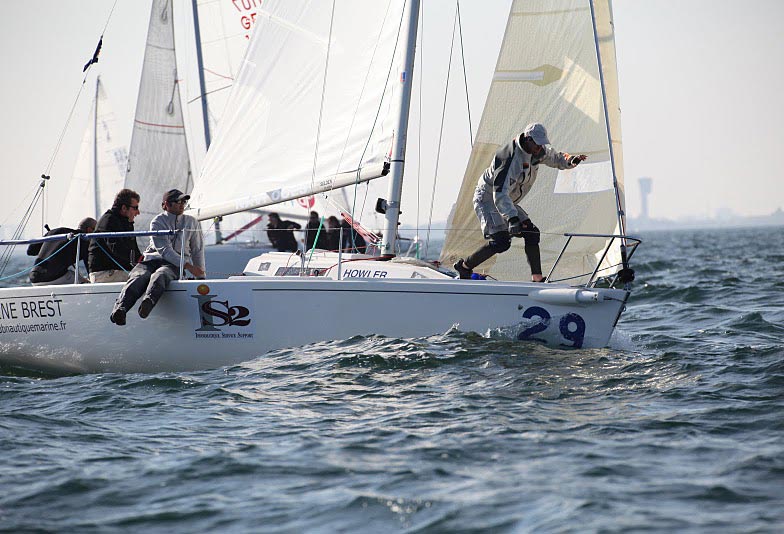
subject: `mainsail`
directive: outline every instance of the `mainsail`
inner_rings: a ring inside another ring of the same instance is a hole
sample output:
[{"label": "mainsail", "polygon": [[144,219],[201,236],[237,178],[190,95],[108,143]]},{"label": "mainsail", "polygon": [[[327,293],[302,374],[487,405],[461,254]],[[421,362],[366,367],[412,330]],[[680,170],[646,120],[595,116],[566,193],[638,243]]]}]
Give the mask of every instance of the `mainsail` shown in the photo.
[{"label": "mainsail", "polygon": [[102,82],[99,76],[96,80],[95,96],[91,110],[88,125],[83,136],[77,161],[60,214],[58,226],[74,227],[84,217],[99,218],[102,213],[111,207],[115,195],[122,188],[127,157],[127,148],[113,135],[117,130],[116,121]]},{"label": "mainsail", "polygon": [[[589,156],[588,160],[573,170],[561,171],[540,165],[537,182],[521,204],[541,231],[542,262],[546,274],[565,242],[564,233],[617,234],[621,231],[614,187],[609,138],[613,142],[615,171],[622,214],[623,194],[619,98],[610,0],[595,0],[596,27],[608,106],[606,121],[590,0],[515,0],[512,6],[495,72],[473,149],[449,226],[441,261],[450,263],[471,253],[485,243],[471,203],[479,175],[490,163],[497,149],[519,134],[527,123],[543,122],[556,150]],[[574,238],[553,275],[554,280],[569,278],[576,283],[583,281],[595,268],[607,243],[605,238]],[[512,249],[486,262],[477,269],[501,280],[519,280],[529,278],[522,240],[515,240]],[[619,260],[618,253],[611,253],[602,263],[600,274],[611,274]]]},{"label": "mainsail", "polygon": [[191,173],[180,96],[180,86],[175,53],[172,2],[168,0],[153,0],[135,117],[126,177],[125,186],[138,192],[141,197],[140,205],[141,211],[135,221],[136,228],[147,229],[151,220],[160,210],[161,200],[164,192],[172,188],[177,188],[186,192],[192,188]]},{"label": "mainsail", "polygon": [[404,80],[391,79],[400,76],[400,51],[396,48],[404,1],[372,2],[353,0],[333,3],[317,1],[295,3],[282,0],[267,0],[258,11],[256,27],[214,140],[194,189],[192,202],[200,219],[236,212],[316,192],[329,192],[334,188],[382,176],[394,135],[394,91]]}]

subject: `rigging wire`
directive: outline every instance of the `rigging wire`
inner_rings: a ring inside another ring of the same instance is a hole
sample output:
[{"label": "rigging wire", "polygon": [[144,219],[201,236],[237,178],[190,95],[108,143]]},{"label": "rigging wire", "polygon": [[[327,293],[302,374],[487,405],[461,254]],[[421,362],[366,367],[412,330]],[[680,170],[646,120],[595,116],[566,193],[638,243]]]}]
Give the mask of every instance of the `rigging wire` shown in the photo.
[{"label": "rigging wire", "polygon": [[417,200],[415,237],[417,242],[417,257],[419,257],[419,247],[420,215],[421,208],[420,205],[421,168],[422,154],[422,126],[423,120],[422,107],[423,79],[425,70],[424,65],[423,42],[424,44],[424,6],[420,3],[419,46],[419,93],[418,97],[419,117],[418,127],[417,158],[417,178],[416,182],[417,186],[416,192]]},{"label": "rigging wire", "polygon": [[447,73],[445,84],[441,120],[435,166],[433,184],[432,190],[428,223],[428,230],[426,235],[425,250],[425,257],[427,257],[429,248],[431,227],[438,173],[438,169],[440,161],[440,156],[443,137],[444,122],[446,113],[446,107],[448,94],[449,82],[451,71],[452,57],[454,49],[455,35],[457,27],[458,15],[459,11],[456,10],[453,28],[449,57]]},{"label": "rigging wire", "polygon": [[[108,15],[97,45],[90,60],[83,67],[84,76],[74,99],[54,148],[47,163],[38,188],[20,223],[15,230],[14,239],[18,239],[23,234],[32,214],[33,210],[40,200],[41,203],[41,228],[45,229],[47,208],[46,203],[46,191],[45,186],[63,142],[65,135],[68,130],[76,108],[82,94],[92,66],[97,63],[102,46],[103,37],[110,22],[118,1],[115,0]],[[0,274],[5,270],[15,245],[7,247],[7,254],[0,256],[1,267]]]},{"label": "rigging wire", "polygon": [[[350,135],[359,110],[370,75],[374,63],[380,40],[381,33],[386,25],[392,1],[387,2],[387,6],[384,17],[379,26],[379,33],[375,43],[369,64],[365,76],[357,103],[348,131],[335,172],[338,173],[348,144]],[[358,180],[355,184],[355,199],[356,197],[356,187],[358,184]],[[354,216],[353,210],[351,215]]]},{"label": "rigging wire", "polygon": [[[16,228],[12,236],[12,240],[20,240],[26,226],[34,211],[36,205],[43,193],[46,182],[50,177],[42,175],[39,185],[31,201]],[[16,245],[6,246],[0,257],[0,277],[4,273],[9,263]]]},{"label": "rigging wire", "polygon": [[328,72],[329,74],[329,65],[332,40],[332,35],[334,24],[335,4],[335,0],[333,0],[332,5],[327,44],[326,58],[324,68],[324,73],[322,81],[321,97],[320,102],[315,144],[311,180],[311,190],[315,183],[316,172],[318,159],[320,138],[323,116]]},{"label": "rigging wire", "polygon": [[[378,48],[380,34],[384,27],[388,16],[391,4],[391,0],[387,4],[387,6],[384,17],[379,29],[379,37],[376,41],[371,58],[363,83],[340,156],[335,170],[335,174],[339,173],[348,143],[350,135],[360,107],[364,93]],[[324,97],[326,90],[326,80],[328,71],[329,57],[329,48],[331,44],[331,38],[334,21],[335,2],[333,1],[331,18],[330,23],[330,36],[329,38],[322,90],[322,99],[320,111],[319,124],[317,132],[317,142],[311,181],[311,188],[315,182],[316,170],[316,162],[318,150],[318,142],[320,137],[321,117],[323,110]],[[331,203],[348,211],[348,208],[344,208],[330,197],[334,189],[334,181],[329,190],[322,193],[327,204]],[[354,194],[353,203],[351,211],[352,219],[356,208],[357,190],[359,183],[358,178],[354,185]],[[325,217],[322,215],[317,233],[316,240],[323,226]],[[314,246],[308,259],[309,265],[315,246],[315,241]],[[365,200],[367,197],[367,188],[365,194]],[[363,201],[363,211],[364,209],[364,199]],[[358,173],[362,170],[359,168]]]},{"label": "rigging wire", "polygon": [[459,0],[457,0],[457,15],[460,46],[464,79],[464,83],[466,98],[466,103],[469,132],[469,139],[472,150],[474,145],[473,136],[473,131],[471,117],[471,112],[467,78],[467,73],[465,61],[465,54],[463,41],[462,24],[461,20]]},{"label": "rigging wire", "polygon": [[[316,139],[316,143],[314,149],[314,153],[311,180],[311,191],[315,183],[319,151],[320,135],[322,124],[327,81],[327,77],[329,72],[329,63],[334,23],[335,5],[335,0],[333,0],[330,19],[326,56],[322,86],[318,120],[317,124]],[[322,215],[313,245],[308,258],[308,265],[312,258],[314,250],[324,222],[324,215]],[[306,236],[308,235],[306,230]]]},{"label": "rigging wire", "polygon": [[[401,28],[405,19],[407,0],[403,5],[395,41],[395,45],[393,49],[387,74],[384,85],[385,89],[389,87],[389,83],[392,70],[395,64],[395,59],[400,39]],[[354,184],[358,184],[361,171],[361,165],[367,151],[374,132],[377,125],[383,102],[383,93],[377,109],[369,135],[357,165],[357,178]],[[353,216],[353,210],[356,206],[356,197],[352,209],[352,218]],[[401,132],[395,132],[395,135],[401,135]]]},{"label": "rigging wire", "polygon": [[98,57],[102,47],[102,41],[106,30],[116,7],[118,0],[115,0],[100,36],[98,44],[91,59],[85,65],[83,69],[84,74],[85,74],[63,128],[45,170],[45,175],[50,172],[71,120],[75,109],[85,85],[88,76],[91,69],[92,65],[98,62]]},{"label": "rigging wire", "polygon": [[[12,274],[7,276],[3,276],[5,268],[5,264],[2,270],[0,270],[0,281],[4,281],[13,278],[31,271],[36,267],[48,261],[56,256],[75,240],[80,238],[78,235],[74,235],[64,244],[52,254],[45,258],[40,261],[36,262],[31,266],[18,272]],[[79,259],[77,259],[77,269],[78,267],[78,263]]]}]

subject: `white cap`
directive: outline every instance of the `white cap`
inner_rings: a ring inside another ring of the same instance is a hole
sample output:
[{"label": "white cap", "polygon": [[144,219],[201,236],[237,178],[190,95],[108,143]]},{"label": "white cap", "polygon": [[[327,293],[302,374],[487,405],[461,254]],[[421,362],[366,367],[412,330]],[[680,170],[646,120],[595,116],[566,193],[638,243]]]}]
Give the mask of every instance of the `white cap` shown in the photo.
[{"label": "white cap", "polygon": [[532,123],[527,125],[522,133],[523,137],[531,137],[536,144],[542,146],[549,145],[550,143],[545,127],[540,123]]}]

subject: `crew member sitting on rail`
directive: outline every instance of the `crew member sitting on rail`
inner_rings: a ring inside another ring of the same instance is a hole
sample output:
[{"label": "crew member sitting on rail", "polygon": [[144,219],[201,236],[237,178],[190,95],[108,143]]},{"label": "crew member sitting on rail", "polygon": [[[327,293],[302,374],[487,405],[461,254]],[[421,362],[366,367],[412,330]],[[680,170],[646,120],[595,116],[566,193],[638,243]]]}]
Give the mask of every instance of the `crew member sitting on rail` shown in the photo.
[{"label": "crew member sitting on rail", "polygon": [[[73,284],[75,278],[74,269],[77,265],[77,261],[82,261],[86,270],[88,266],[88,244],[84,242],[80,244],[79,258],[77,259],[77,240],[50,241],[42,243],[33,243],[28,246],[27,255],[36,256],[35,265],[28,276],[33,286],[46,285]],[[59,227],[47,232],[45,236],[65,234],[92,233],[97,225],[95,219],[88,217],[80,221],[77,230],[65,227]],[[79,275],[79,283],[90,283],[87,279]]]}]

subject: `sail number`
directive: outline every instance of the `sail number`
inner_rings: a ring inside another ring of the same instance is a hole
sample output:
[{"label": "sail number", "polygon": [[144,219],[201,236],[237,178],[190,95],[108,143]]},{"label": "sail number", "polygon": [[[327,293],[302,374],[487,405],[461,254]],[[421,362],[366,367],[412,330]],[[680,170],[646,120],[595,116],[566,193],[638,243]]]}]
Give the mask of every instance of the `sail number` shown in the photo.
[{"label": "sail number", "polygon": [[[243,29],[248,30],[256,23],[257,13],[256,9],[260,6],[261,2],[260,0],[232,0],[232,3],[238,12],[242,14],[240,21]],[[245,35],[246,39],[251,38],[249,33]]]},{"label": "sail number", "polygon": [[[566,313],[560,320],[558,326],[561,335],[569,344],[563,343],[560,345],[578,348],[582,348],[585,334],[586,326],[584,319],[579,315],[575,313]],[[534,336],[548,329],[551,323],[551,314],[545,309],[538,306],[533,306],[526,309],[523,313],[523,318],[527,319],[540,318],[538,322],[520,332],[517,337],[518,340],[529,340],[538,341],[546,343],[546,340]]]}]

